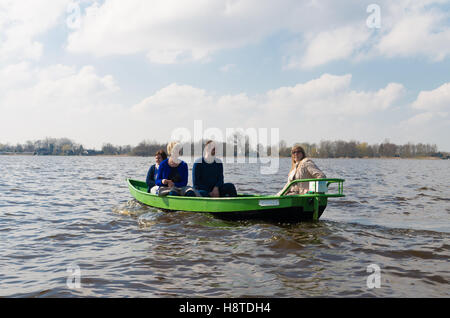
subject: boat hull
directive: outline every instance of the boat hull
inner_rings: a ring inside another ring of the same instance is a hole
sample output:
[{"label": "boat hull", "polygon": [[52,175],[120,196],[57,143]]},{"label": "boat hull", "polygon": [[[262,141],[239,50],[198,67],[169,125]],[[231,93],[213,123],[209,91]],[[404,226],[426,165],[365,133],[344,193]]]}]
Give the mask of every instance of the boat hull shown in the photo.
[{"label": "boat hull", "polygon": [[314,215],[315,204],[317,204],[318,211],[316,219],[320,218],[327,206],[327,197],[315,195],[275,196],[263,196],[239,194],[238,197],[214,198],[192,197],[166,196],[159,196],[147,193],[147,185],[142,181],[127,179],[130,192],[135,199],[141,203],[149,206],[168,211],[184,211],[202,213],[207,213],[221,219],[228,220],[262,220],[288,223],[306,221],[315,219]]},{"label": "boat hull", "polygon": [[[232,212],[214,213],[210,213],[215,217],[224,220],[232,221],[249,220],[260,220],[272,222],[283,223],[294,223],[313,220],[313,211],[305,211],[300,207],[292,207],[290,208],[272,209],[260,211],[261,210],[250,211]],[[319,214],[318,218],[320,218],[324,211],[326,207],[326,205],[322,206],[319,206]]]}]

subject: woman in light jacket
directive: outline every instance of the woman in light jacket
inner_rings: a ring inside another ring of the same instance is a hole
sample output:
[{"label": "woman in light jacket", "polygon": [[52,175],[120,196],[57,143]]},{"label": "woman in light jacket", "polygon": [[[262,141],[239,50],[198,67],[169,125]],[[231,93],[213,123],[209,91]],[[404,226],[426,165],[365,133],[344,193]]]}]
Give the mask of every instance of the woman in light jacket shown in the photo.
[{"label": "woman in light jacket", "polygon": [[[291,170],[288,176],[288,181],[281,191],[276,195],[280,196],[283,192],[293,180],[304,179],[313,179],[326,178],[326,176],[314,163],[311,159],[307,158],[304,149],[300,146],[294,146],[291,151],[291,157],[292,161]],[[293,185],[288,190],[284,195],[293,195],[304,194],[309,191],[309,182],[301,182]]]}]

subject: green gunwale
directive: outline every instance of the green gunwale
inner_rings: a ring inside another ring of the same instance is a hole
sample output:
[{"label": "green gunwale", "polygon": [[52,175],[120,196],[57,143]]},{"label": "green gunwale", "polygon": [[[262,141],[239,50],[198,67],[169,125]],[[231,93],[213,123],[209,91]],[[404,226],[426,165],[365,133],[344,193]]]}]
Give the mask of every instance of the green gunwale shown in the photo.
[{"label": "green gunwale", "polygon": [[251,211],[272,211],[280,209],[300,208],[304,211],[316,211],[318,206],[325,208],[327,204],[328,197],[344,197],[342,184],[345,181],[341,179],[312,179],[294,180],[289,187],[294,184],[299,182],[320,181],[327,181],[329,184],[334,183],[338,183],[338,193],[310,193],[302,195],[278,196],[274,195],[266,196],[260,195],[240,194],[236,197],[206,198],[200,197],[158,196],[153,194],[147,193],[147,186],[145,182],[131,179],[127,179],[128,186],[131,194],[138,201],[146,205],[166,210],[179,211],[185,211],[211,213],[242,212]]}]

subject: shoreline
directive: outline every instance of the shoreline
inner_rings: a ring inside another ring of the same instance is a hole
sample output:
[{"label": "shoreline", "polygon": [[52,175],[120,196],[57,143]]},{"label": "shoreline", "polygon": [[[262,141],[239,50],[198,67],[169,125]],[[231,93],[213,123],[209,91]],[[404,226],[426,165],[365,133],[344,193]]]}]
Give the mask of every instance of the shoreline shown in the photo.
[{"label": "shoreline", "polygon": [[[105,154],[97,155],[37,155],[30,153],[0,153],[0,157],[3,156],[7,157],[8,156],[25,156],[29,157],[33,156],[40,157],[126,157],[147,158],[151,158],[154,156],[137,156],[125,154],[117,155],[103,155]],[[329,157],[322,158],[320,157],[308,157],[314,159],[361,159],[380,160],[380,159],[384,160],[388,159],[395,160],[449,160],[450,158],[446,158],[426,156],[420,156],[418,157],[407,157],[409,158],[401,157],[354,157],[356,158],[348,157],[339,157],[335,158]],[[279,158],[289,158],[291,157],[285,156],[279,156]],[[193,158],[201,157],[200,155],[192,157]]]}]

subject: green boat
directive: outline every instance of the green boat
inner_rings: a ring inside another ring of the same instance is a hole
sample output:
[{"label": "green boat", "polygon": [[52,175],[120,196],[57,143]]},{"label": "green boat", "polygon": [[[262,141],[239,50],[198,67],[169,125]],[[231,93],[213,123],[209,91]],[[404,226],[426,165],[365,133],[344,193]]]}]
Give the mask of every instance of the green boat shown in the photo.
[{"label": "green boat", "polygon": [[293,184],[301,182],[314,182],[314,190],[322,187],[324,181],[327,189],[333,183],[337,183],[337,192],[333,193],[311,191],[304,195],[274,196],[276,195],[268,196],[244,194],[240,194],[236,197],[207,198],[203,197],[159,196],[147,192],[147,184],[143,181],[127,179],[128,186],[131,194],[136,200],[143,204],[167,211],[185,211],[201,213],[207,213],[224,220],[245,220],[254,219],[278,222],[289,223],[311,220],[318,220],[324,212],[329,197],[344,197],[343,190],[343,179],[305,179],[292,181],[282,194],[286,193]]}]

